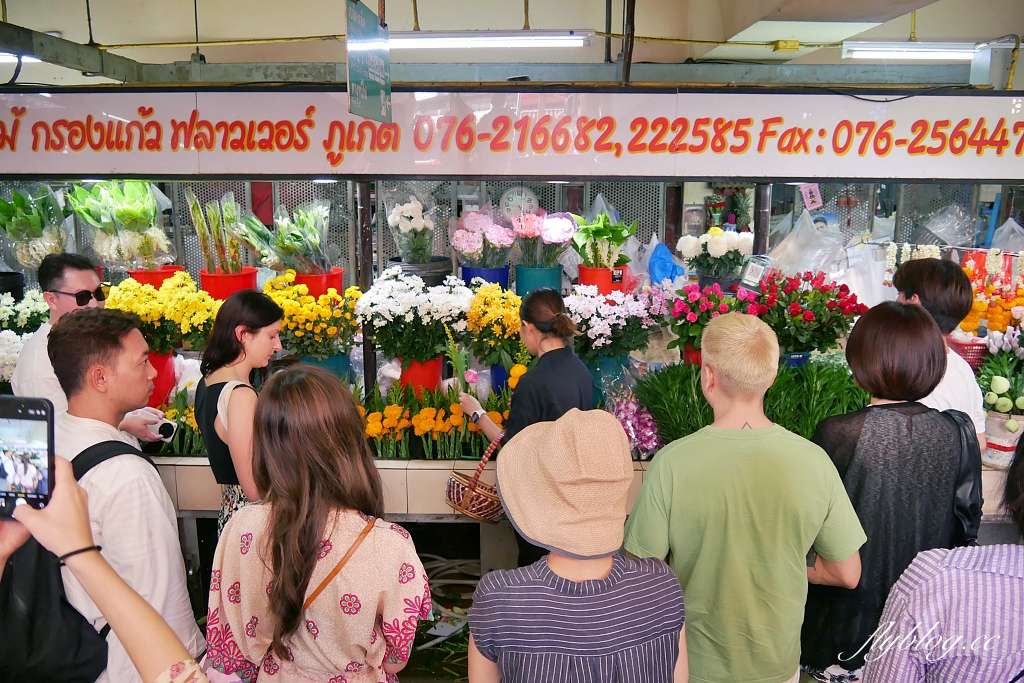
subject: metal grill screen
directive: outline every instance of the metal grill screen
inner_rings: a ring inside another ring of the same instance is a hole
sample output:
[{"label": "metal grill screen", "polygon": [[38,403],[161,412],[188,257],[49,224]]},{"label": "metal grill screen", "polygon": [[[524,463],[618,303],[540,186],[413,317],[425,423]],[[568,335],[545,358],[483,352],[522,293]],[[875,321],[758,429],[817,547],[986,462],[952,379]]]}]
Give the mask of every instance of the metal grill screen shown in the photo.
[{"label": "metal grill screen", "polygon": [[905,184],[900,187],[897,216],[896,240],[902,242],[925,243],[933,243],[937,241],[931,233],[923,227],[928,218],[934,213],[956,203],[970,216],[977,216],[978,202],[978,186],[967,184]]},{"label": "metal grill screen", "polygon": [[[819,215],[823,213],[830,213],[836,216],[845,241],[849,241],[851,237],[871,231],[873,227],[875,184],[857,183],[836,184],[832,183],[822,183],[818,185],[825,206],[811,211],[812,215]],[[804,209],[802,194],[798,190],[795,195],[794,210],[794,217],[798,219]]]}]

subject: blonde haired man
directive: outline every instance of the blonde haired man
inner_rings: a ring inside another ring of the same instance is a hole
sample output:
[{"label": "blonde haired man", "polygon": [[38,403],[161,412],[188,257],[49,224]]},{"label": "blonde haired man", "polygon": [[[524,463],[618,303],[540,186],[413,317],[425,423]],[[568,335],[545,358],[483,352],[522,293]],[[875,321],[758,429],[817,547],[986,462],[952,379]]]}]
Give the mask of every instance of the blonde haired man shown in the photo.
[{"label": "blonde haired man", "polygon": [[[821,448],[769,421],[763,411],[763,396],[775,379],[780,351],[773,331],[757,317],[735,313],[714,318],[703,332],[701,378],[703,392],[714,412],[713,424],[664,448],[652,461],[626,527],[624,548],[634,556],[666,558],[681,581],[687,606],[687,644],[691,681],[698,683],[795,683],[799,678],[800,634],[808,581],[854,588],[860,580],[859,547],[867,540],[833,463]],[[812,547],[817,555],[812,566],[807,557]]]}]

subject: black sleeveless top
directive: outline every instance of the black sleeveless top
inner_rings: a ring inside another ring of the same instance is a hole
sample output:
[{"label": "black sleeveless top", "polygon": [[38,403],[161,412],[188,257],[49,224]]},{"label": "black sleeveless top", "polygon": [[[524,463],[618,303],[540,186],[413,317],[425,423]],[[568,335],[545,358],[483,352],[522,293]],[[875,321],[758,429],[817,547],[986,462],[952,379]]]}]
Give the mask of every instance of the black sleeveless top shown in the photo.
[{"label": "black sleeveless top", "polygon": [[[219,436],[215,428],[215,423],[217,416],[217,406],[222,391],[227,383],[223,382],[207,386],[205,378],[200,381],[196,391],[195,406],[195,417],[207,451],[209,463],[218,483],[224,485],[239,485],[239,481],[233,463],[229,447]],[[250,389],[247,385],[240,385]]]}]

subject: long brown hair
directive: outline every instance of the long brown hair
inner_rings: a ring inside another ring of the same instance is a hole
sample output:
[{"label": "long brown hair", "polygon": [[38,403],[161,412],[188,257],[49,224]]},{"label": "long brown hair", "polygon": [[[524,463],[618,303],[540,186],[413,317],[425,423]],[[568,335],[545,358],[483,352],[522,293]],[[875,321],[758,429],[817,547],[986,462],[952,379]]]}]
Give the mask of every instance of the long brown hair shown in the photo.
[{"label": "long brown hair", "polygon": [[304,599],[331,513],[340,509],[356,510],[378,518],[384,514],[383,487],[369,448],[355,401],[347,387],[329,372],[309,365],[297,365],[275,374],[262,389],[256,406],[253,442],[253,475],[258,492],[271,509],[271,527],[262,556],[271,560],[272,580],[270,607],[277,618],[271,647],[278,657],[287,657],[284,640],[299,628]]}]

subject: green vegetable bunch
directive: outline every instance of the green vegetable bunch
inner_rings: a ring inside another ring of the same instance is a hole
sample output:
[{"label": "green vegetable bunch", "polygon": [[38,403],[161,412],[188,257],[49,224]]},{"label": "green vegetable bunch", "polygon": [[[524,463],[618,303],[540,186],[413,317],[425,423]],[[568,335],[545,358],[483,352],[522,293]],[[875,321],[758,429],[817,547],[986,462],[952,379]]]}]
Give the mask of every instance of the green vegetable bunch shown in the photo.
[{"label": "green vegetable bunch", "polygon": [[63,212],[56,198],[48,186],[43,185],[33,190],[28,190],[24,195],[15,189],[10,202],[0,199],[0,227],[13,242],[24,242],[42,237],[44,229],[49,228],[55,229],[62,225],[64,218]]},{"label": "green vegetable bunch", "polygon": [[1012,380],[1000,375],[992,375],[988,383],[988,389],[984,395],[984,402],[987,408],[996,412],[1006,414],[1014,412],[1015,407],[1018,412],[1024,412],[1024,376],[1020,375],[1012,376]]},{"label": "green vegetable bunch", "polygon": [[584,224],[584,219],[574,216],[580,227],[573,235],[572,240],[573,246],[582,259],[584,267],[611,268],[622,266],[630,262],[628,257],[620,253],[622,247],[637,230],[639,224],[635,220],[629,225],[622,223],[612,223],[611,217],[606,213],[600,213],[592,224]]}]

